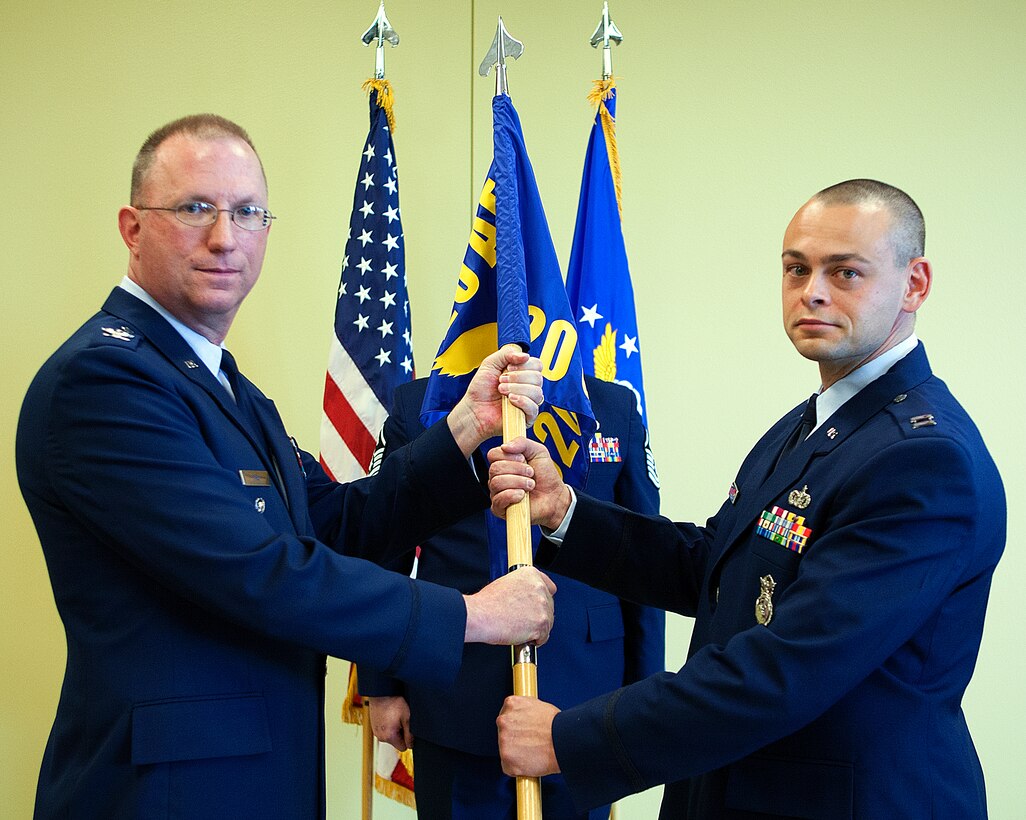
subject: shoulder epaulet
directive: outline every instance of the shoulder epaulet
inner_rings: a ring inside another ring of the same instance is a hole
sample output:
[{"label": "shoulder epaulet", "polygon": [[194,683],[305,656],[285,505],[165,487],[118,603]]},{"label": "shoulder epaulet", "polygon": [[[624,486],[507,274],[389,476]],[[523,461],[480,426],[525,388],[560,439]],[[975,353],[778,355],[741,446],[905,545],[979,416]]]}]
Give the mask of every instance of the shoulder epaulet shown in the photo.
[{"label": "shoulder epaulet", "polygon": [[935,427],[939,424],[927,402],[921,397],[907,393],[900,393],[891,400],[889,408],[891,414],[902,428],[907,431],[918,430],[930,427]]}]

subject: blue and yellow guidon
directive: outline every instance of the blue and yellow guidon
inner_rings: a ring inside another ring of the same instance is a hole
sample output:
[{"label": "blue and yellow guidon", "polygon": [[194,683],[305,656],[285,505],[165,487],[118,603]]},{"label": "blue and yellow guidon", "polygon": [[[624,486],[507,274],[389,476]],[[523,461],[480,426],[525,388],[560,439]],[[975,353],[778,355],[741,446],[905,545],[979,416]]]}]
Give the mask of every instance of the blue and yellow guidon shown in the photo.
[{"label": "blue and yellow guidon", "polygon": [[[457,285],[447,332],[432,365],[432,373],[421,414],[426,424],[434,422],[461,397],[480,362],[498,348],[496,248],[496,196],[494,180],[490,175],[482,191]],[[531,351],[542,363],[546,401],[530,432],[532,436],[548,447],[556,464],[569,482],[582,483],[587,469],[588,455],[583,445],[581,421],[578,413],[560,404],[560,396],[567,394],[567,382],[575,380],[573,391],[586,396],[577,348],[578,336],[574,324],[563,317],[570,309],[551,308],[547,296],[551,288],[532,288],[528,281],[528,309]],[[565,292],[559,279],[559,293],[565,305]]]}]

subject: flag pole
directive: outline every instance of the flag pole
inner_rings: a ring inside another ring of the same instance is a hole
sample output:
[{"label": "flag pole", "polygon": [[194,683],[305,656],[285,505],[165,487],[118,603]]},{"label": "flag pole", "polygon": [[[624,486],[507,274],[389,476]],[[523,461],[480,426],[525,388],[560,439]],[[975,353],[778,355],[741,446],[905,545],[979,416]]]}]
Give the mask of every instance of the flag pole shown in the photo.
[{"label": "flag pole", "polygon": [[[622,43],[623,35],[613,22],[609,13],[608,0],[604,0],[602,17],[590,39],[590,43],[593,48],[602,47],[602,78],[601,83],[596,83],[596,102],[604,122],[608,117],[608,113],[603,106],[603,94],[608,93],[613,84],[612,80],[613,76],[610,43],[614,43],[618,46]],[[620,205],[618,169],[618,162],[614,174],[614,182],[616,189],[618,210]],[[617,820],[617,808],[615,802],[610,805],[609,820]],[[614,163],[614,157],[610,156],[611,167]],[[615,141],[612,146],[607,145],[607,150],[611,147],[615,149]]]},{"label": "flag pole", "polygon": [[[510,572],[533,563],[530,532],[530,513],[529,498],[525,498],[506,510],[507,538],[507,564]],[[491,69],[495,68],[495,96],[509,96],[506,69],[506,58],[518,59],[523,53],[523,43],[509,35],[499,15],[495,36],[490,48],[479,68],[480,76],[486,76]],[[538,698],[537,669],[537,649],[534,645],[524,644],[511,647],[514,695]],[[517,820],[542,820],[540,779],[536,777],[516,777]],[[524,412],[503,397],[503,442],[526,435],[526,418]]]},{"label": "flag pole", "polygon": [[[510,571],[533,564],[530,533],[530,511],[529,498],[526,497],[506,510],[507,536],[507,558]],[[515,695],[538,698],[537,670],[537,648],[531,644],[520,644],[512,647],[513,690]],[[540,779],[536,777],[516,777],[518,820],[542,820]],[[526,418],[524,412],[510,403],[508,397],[503,398],[503,442],[526,435]]]},{"label": "flag pole", "polygon": [[[375,771],[375,746],[370,714],[370,705],[368,700],[364,700],[362,707],[361,800],[361,820],[372,820]],[[375,43],[375,80],[385,80],[384,44],[387,40],[394,48],[399,42],[399,36],[392,27],[386,15],[384,0],[381,0],[375,19],[360,39],[367,46]]]},{"label": "flag pole", "polygon": [[362,706],[362,744],[361,767],[361,820],[372,820],[373,814],[374,768],[374,737],[371,725],[370,707],[369,700],[365,699]]}]

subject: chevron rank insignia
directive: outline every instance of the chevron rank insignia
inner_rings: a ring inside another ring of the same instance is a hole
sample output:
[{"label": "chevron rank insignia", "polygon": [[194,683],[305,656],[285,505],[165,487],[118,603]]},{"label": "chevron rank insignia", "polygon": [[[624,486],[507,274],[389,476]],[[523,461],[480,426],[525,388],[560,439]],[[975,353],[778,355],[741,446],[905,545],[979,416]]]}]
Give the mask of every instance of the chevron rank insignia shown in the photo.
[{"label": "chevron rank insignia", "polygon": [[384,456],[386,445],[384,428],[382,427],[373,453],[368,473],[371,477],[379,472]]},{"label": "chevron rank insignia", "polygon": [[654,455],[651,446],[649,433],[646,427],[645,432],[645,452],[648,477],[650,481],[657,490],[661,488],[656,466]]}]

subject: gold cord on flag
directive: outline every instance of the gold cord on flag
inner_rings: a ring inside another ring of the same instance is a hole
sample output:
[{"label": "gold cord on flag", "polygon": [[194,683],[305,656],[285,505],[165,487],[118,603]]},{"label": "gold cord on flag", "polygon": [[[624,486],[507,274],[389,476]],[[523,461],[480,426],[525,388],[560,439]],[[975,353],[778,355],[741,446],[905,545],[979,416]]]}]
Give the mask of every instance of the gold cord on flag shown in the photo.
[{"label": "gold cord on flag", "polygon": [[358,725],[363,725],[364,719],[363,703],[358,691],[358,683],[357,666],[351,663],[346,695],[342,705],[341,718],[344,723]]},{"label": "gold cord on flag", "polygon": [[369,94],[372,91],[377,91],[377,104],[384,110],[388,123],[390,131],[395,134],[396,124],[394,112],[394,96],[391,84],[387,79],[369,79],[362,84],[362,89]]},{"label": "gold cord on flag", "polygon": [[594,80],[593,88],[588,97],[589,104],[598,109],[614,184],[619,214],[622,221],[622,192],[621,169],[615,135],[615,121],[602,101],[612,98],[612,90],[615,86],[615,76],[605,80]]}]

